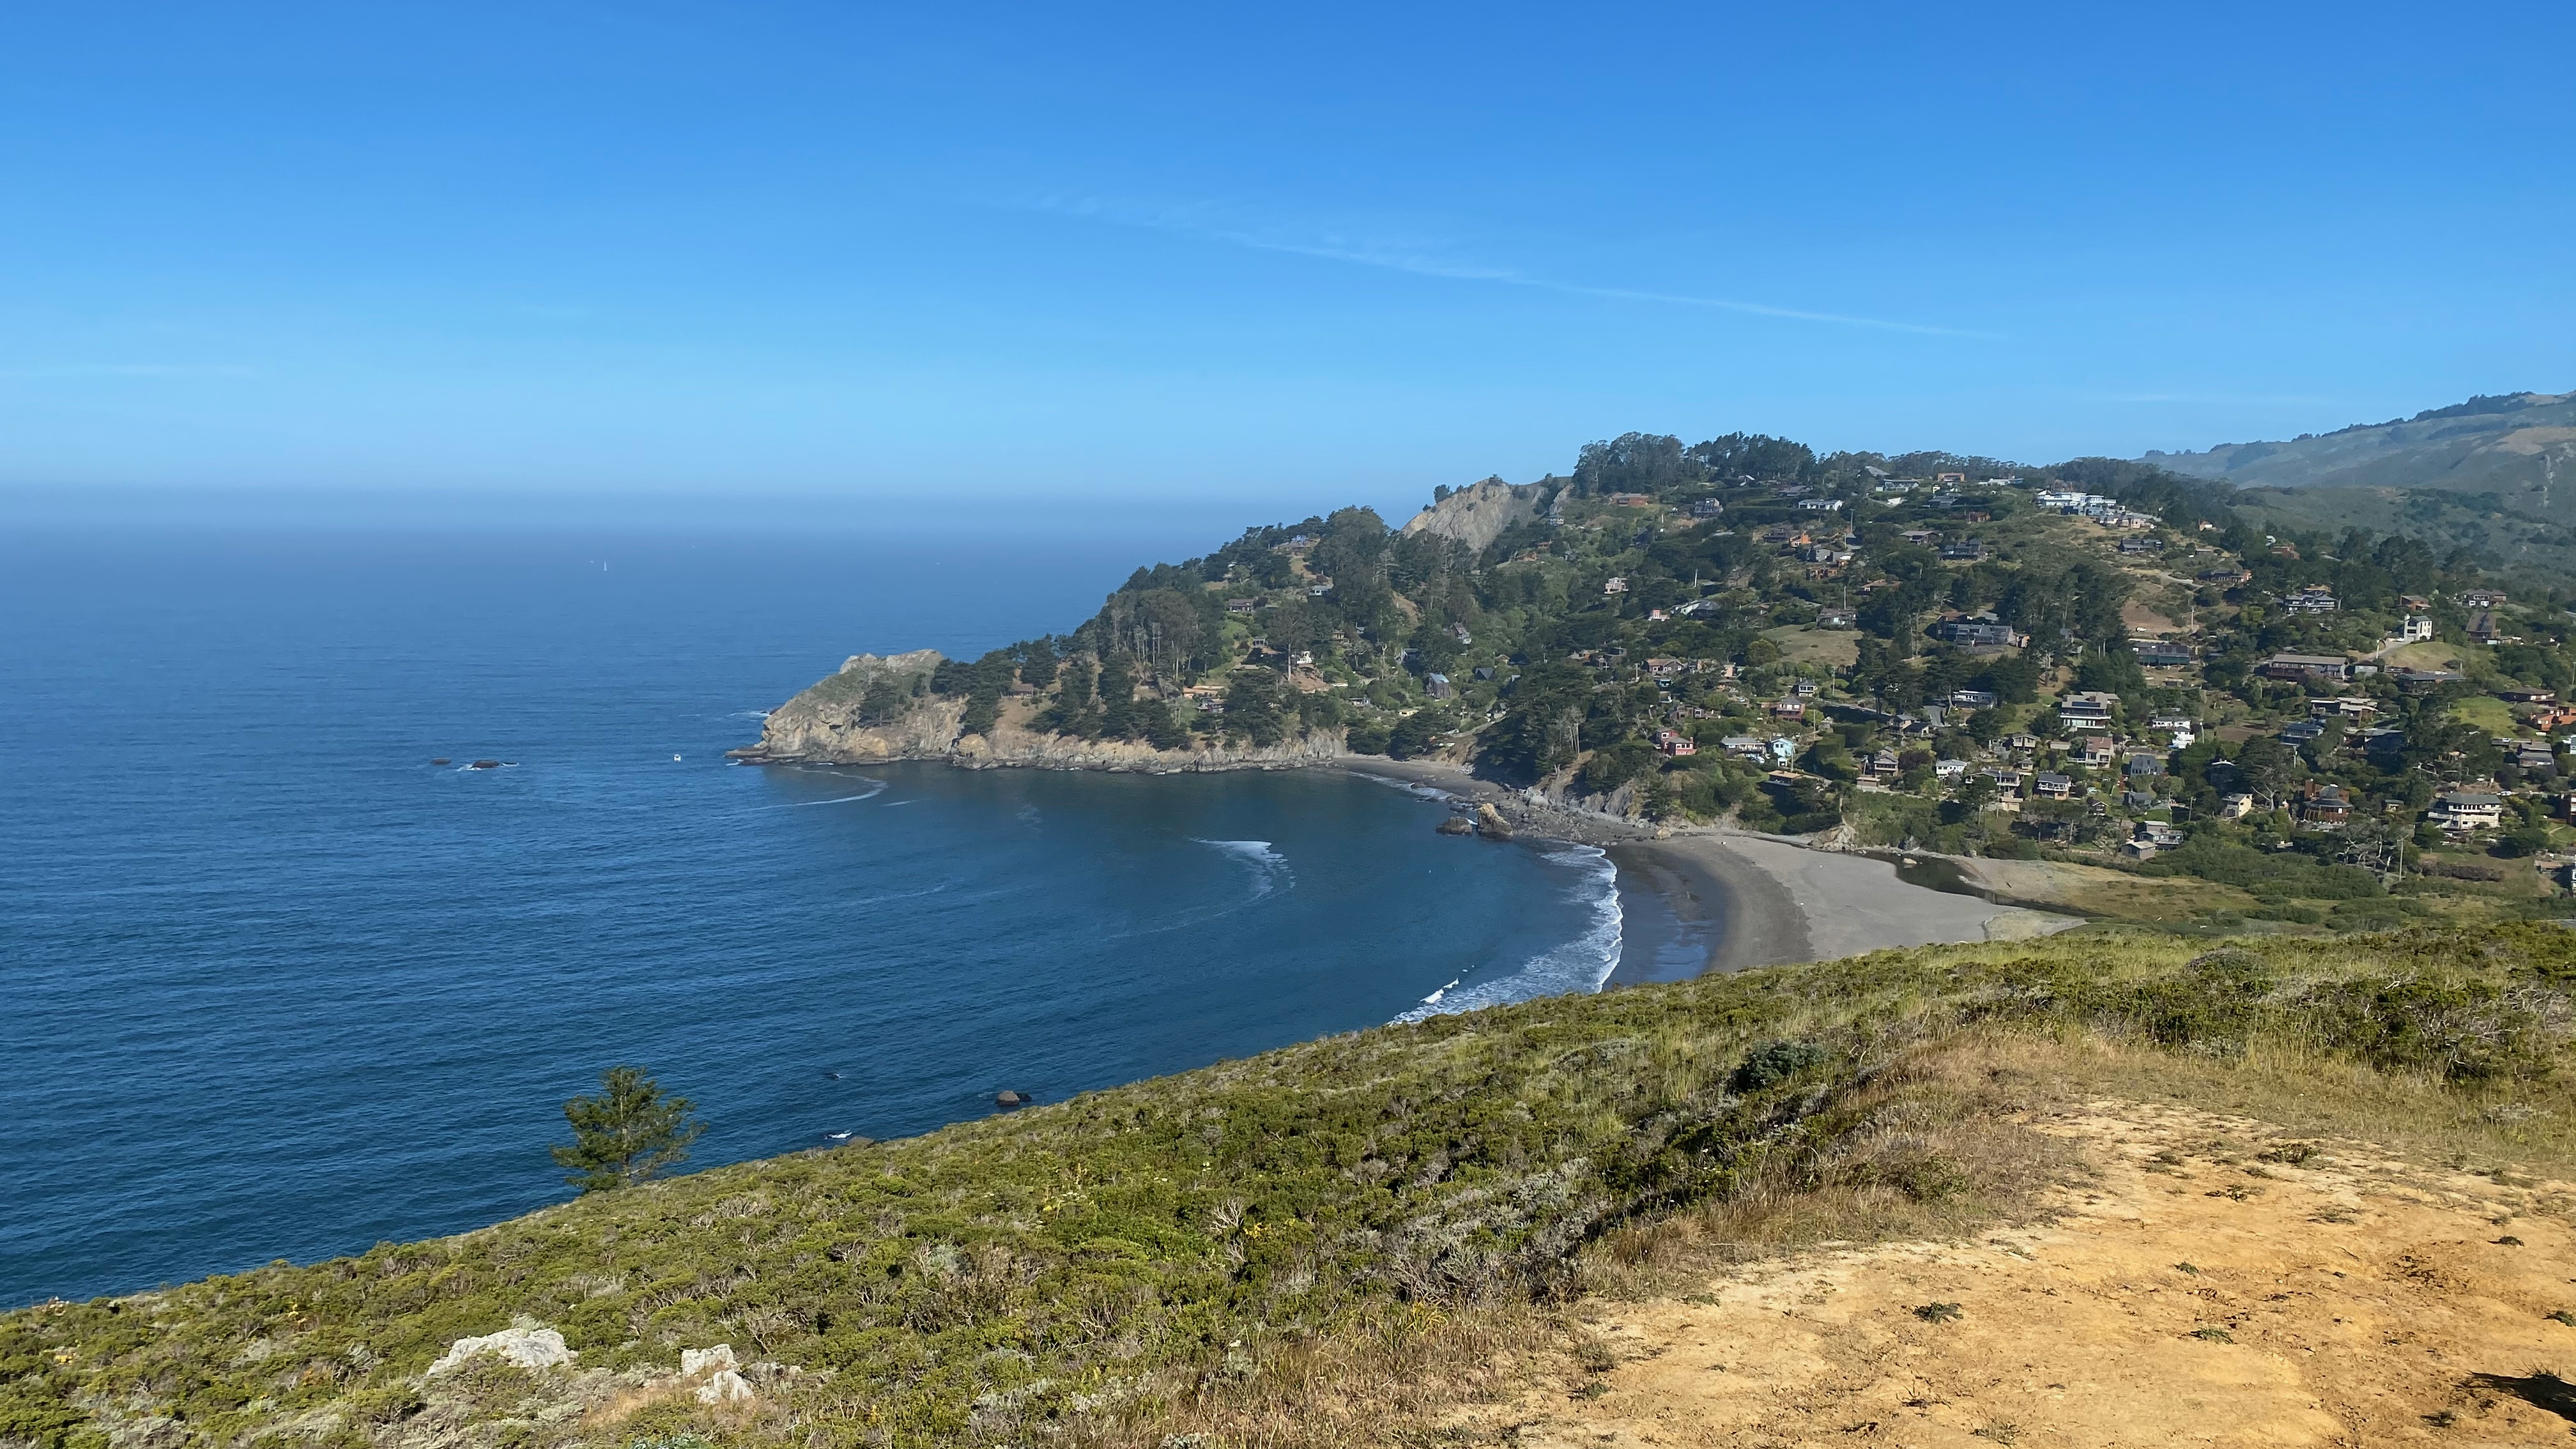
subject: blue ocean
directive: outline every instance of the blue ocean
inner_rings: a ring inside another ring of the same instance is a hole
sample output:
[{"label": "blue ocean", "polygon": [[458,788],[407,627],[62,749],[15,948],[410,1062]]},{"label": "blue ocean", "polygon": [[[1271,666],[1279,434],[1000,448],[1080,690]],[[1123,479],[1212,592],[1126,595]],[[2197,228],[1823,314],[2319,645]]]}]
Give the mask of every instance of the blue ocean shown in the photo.
[{"label": "blue ocean", "polygon": [[0,533],[0,880],[7,1109],[0,1122],[0,1304],[111,1292],[479,1226],[567,1195],[545,1148],[566,1136],[559,1105],[613,1063],[642,1064],[706,1119],[694,1166],[804,1149],[843,1133],[897,1137],[988,1112],[1003,1088],[1046,1100],[1436,1009],[1599,987],[1645,923],[1598,851],[1435,837],[1444,804],[1417,791],[1334,771],[1151,778],[920,766],[771,770],[728,763],[770,708],[856,652],[931,646],[959,656],[1080,621],[1138,561],[1204,551],[1208,540],[792,537],[217,529],[182,535],[57,527]]}]

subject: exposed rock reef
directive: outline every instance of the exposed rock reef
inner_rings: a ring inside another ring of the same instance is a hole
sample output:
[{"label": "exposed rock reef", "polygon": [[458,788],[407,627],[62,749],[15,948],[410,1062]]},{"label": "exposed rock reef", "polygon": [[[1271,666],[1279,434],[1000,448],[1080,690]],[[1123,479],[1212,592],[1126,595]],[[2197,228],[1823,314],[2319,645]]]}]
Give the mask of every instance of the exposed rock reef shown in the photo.
[{"label": "exposed rock reef", "polygon": [[771,712],[758,745],[730,753],[748,763],[876,764],[902,760],[940,760],[966,768],[1018,767],[1170,773],[1253,768],[1291,768],[1344,758],[1342,731],[1316,731],[1271,746],[1200,740],[1185,748],[1161,749],[1141,740],[1086,739],[1049,732],[1037,724],[1038,705],[1026,697],[1003,700],[991,728],[975,733],[963,728],[968,698],[928,693],[928,682],[944,657],[935,650],[921,650],[887,656],[854,655],[837,671]]}]

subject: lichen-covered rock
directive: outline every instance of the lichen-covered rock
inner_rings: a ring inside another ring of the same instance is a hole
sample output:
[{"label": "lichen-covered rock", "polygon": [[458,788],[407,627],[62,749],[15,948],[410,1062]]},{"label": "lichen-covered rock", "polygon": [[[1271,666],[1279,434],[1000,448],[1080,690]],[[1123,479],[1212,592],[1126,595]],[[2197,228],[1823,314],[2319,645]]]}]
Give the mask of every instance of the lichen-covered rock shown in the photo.
[{"label": "lichen-covered rock", "polygon": [[693,1396],[699,1403],[710,1405],[748,1402],[755,1396],[752,1387],[741,1371],[741,1367],[730,1344],[718,1344],[703,1350],[682,1350],[681,1381],[702,1380],[694,1385]]},{"label": "lichen-covered rock", "polygon": [[456,1340],[442,1357],[425,1372],[429,1377],[454,1370],[478,1354],[496,1354],[513,1365],[532,1370],[569,1365],[576,1356],[559,1331],[526,1317],[515,1319],[512,1327],[493,1334]]}]

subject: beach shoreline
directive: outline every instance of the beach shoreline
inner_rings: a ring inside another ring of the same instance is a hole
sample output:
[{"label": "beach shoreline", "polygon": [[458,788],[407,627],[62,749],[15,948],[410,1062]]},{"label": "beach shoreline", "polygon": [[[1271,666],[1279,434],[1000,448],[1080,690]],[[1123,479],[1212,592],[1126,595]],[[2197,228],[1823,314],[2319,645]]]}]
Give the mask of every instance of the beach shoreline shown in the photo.
[{"label": "beach shoreline", "polygon": [[[1861,854],[1808,848],[1793,841],[1712,827],[1659,828],[1546,803],[1447,762],[1359,757],[1336,762],[1336,767],[1364,777],[1433,789],[1469,804],[1495,804],[1520,834],[1601,847],[1624,874],[1643,881],[1684,924],[1705,934],[1710,944],[1701,974],[1840,957],[1904,946],[2033,938],[2080,925],[2080,920],[1914,885],[1901,879],[1895,862]],[[1606,984],[1616,986],[1644,980],[1625,959]]]}]

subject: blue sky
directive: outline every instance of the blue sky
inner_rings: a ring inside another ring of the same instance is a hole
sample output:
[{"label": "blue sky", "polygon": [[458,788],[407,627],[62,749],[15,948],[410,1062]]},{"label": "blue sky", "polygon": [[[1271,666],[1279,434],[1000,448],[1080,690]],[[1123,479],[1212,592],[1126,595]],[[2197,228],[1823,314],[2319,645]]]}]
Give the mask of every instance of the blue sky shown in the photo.
[{"label": "blue sky", "polygon": [[1787,6],[1035,7],[624,4],[127,6],[17,7],[0,19],[0,485],[780,494],[1418,502],[1433,484],[1567,468],[1580,442],[1626,430],[1779,432],[1827,447],[1943,447],[2036,461],[2324,430],[2500,390],[2576,388],[2576,190],[2562,58],[2576,51],[2576,8]]}]

